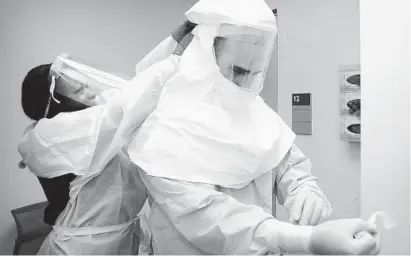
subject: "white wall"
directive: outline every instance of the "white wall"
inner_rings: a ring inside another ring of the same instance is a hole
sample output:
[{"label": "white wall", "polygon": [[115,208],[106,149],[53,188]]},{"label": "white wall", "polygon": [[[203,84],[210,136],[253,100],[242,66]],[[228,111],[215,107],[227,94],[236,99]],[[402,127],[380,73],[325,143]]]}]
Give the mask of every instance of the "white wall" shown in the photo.
[{"label": "white wall", "polygon": [[274,44],[271,56],[271,59],[269,63],[266,75],[263,89],[260,94],[260,95],[264,100],[267,104],[269,106],[275,111],[278,111],[278,37],[277,37]]},{"label": "white wall", "polygon": [[[274,111],[278,111],[278,37],[277,37],[272,51],[271,58],[268,68],[263,89],[260,94],[260,95],[264,100]],[[277,9],[279,0],[266,0],[267,5],[272,9]],[[278,26],[278,19],[277,24]]]},{"label": "white wall", "polygon": [[[359,11],[359,0],[279,0],[278,5],[279,35],[279,70],[278,75],[279,83],[279,113],[287,123],[291,126],[292,111],[291,100],[292,93],[312,93],[313,107],[313,136],[297,136],[297,143],[305,154],[309,156],[313,164],[313,174],[318,177],[323,189],[333,205],[333,218],[360,216],[360,144],[343,142],[339,137],[339,117],[338,78],[337,73],[339,65],[345,65],[360,64]],[[279,215],[280,219],[285,219],[285,213],[280,211]]]},{"label": "white wall", "polygon": [[1,152],[0,157],[1,166],[0,191],[0,254],[11,254],[15,235],[15,227],[10,213],[11,209],[40,201],[46,199],[36,179],[27,169],[22,170],[17,167],[20,158],[16,148],[24,127],[29,124],[29,120],[23,114],[20,103],[21,83],[28,70],[36,65],[52,62],[60,52],[65,51],[90,62],[105,70],[122,73],[132,76],[136,62],[155,45],[168,35],[184,18],[183,13],[197,0],[183,0],[175,1],[153,0],[138,1],[132,0],[113,1],[109,0],[65,1],[41,0],[32,1],[28,0],[0,1],[0,75],[1,79],[0,108],[0,118],[2,122],[0,129]]},{"label": "white wall", "polygon": [[362,74],[362,152],[361,215],[365,218],[375,211],[380,210],[386,210],[398,221],[398,228],[382,233],[382,254],[392,254],[410,255],[410,249],[410,13],[410,0],[361,0],[361,52]]}]

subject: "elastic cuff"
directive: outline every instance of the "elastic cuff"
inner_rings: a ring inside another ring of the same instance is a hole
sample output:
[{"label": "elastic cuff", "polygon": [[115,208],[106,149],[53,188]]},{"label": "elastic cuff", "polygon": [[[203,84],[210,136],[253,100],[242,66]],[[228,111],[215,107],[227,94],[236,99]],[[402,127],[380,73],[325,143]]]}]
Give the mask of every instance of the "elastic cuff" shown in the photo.
[{"label": "elastic cuff", "polygon": [[298,226],[294,225],[274,219],[269,219],[261,223],[256,232],[262,232],[265,234],[262,234],[266,239],[268,249],[272,252],[276,252],[279,250],[285,253],[310,253],[309,249],[309,245],[310,239],[312,232],[312,227],[308,226]]}]

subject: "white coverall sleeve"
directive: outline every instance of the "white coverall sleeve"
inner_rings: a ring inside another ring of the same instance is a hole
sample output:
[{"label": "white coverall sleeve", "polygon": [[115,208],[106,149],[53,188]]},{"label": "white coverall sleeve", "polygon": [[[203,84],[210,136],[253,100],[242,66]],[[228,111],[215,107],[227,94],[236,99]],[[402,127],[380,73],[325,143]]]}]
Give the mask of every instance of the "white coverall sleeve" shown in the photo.
[{"label": "white coverall sleeve", "polygon": [[141,72],[155,63],[156,63],[166,58],[171,55],[175,48],[177,47],[178,43],[171,35],[165,39],[150,52],[141,60],[137,63],[135,71],[136,73],[137,74]]},{"label": "white coverall sleeve", "polygon": [[326,204],[330,207],[330,203],[324,194],[315,177],[311,173],[312,164],[309,158],[303,154],[296,144],[294,144],[278,166],[274,169],[276,174],[275,187],[274,193],[276,194],[280,204],[285,206],[290,213],[290,211],[296,196],[300,191],[314,192],[323,199]]},{"label": "white coverall sleeve", "polygon": [[18,145],[18,149],[28,167],[37,177],[52,178],[69,173],[81,176],[90,176],[102,170],[115,154],[119,152],[134,131],[156,107],[164,84],[174,73],[176,69],[175,59],[171,57],[150,67],[123,86],[105,105],[91,107],[84,110],[67,113],[61,113],[51,119],[41,119],[34,128],[25,134]]},{"label": "white coverall sleeve", "polygon": [[260,207],[253,205],[242,204],[232,197],[217,190],[216,186],[197,183],[186,182],[150,176],[140,170],[140,175],[147,189],[158,205],[182,236],[189,242],[206,254],[264,254],[268,252],[308,252],[308,243],[311,232],[311,227],[297,226],[276,220],[272,215],[267,213]]}]

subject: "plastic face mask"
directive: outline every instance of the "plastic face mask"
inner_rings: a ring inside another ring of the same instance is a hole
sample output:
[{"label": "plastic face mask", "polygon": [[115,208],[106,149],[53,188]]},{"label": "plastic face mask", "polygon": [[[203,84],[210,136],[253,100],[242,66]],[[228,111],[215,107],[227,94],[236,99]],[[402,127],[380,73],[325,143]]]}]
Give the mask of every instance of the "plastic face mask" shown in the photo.
[{"label": "plastic face mask", "polygon": [[87,106],[92,106],[98,104],[97,100],[104,91],[111,89],[119,89],[122,85],[126,83],[126,80],[110,74],[85,65],[71,59],[65,54],[61,54],[52,65],[51,70],[51,75],[54,82],[54,92],[59,94],[76,102],[78,102]]},{"label": "plastic face mask", "polygon": [[55,92],[66,97],[86,105],[91,106],[95,105],[95,99],[98,95],[102,93],[102,91],[96,89],[88,84],[87,79],[83,75],[72,70],[70,70],[56,80],[56,86]]},{"label": "plastic face mask", "polygon": [[258,92],[262,89],[263,83],[274,42],[275,34],[248,27],[242,27],[231,25],[222,25],[218,31],[214,43],[214,51],[216,62],[222,75],[228,80],[245,90],[253,92]]}]

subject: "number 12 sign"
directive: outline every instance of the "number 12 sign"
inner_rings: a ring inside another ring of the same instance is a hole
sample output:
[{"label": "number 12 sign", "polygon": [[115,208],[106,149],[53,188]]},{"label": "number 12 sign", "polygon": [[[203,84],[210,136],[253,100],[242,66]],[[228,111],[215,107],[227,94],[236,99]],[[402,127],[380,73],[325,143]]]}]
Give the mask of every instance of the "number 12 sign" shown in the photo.
[{"label": "number 12 sign", "polygon": [[311,94],[309,93],[300,93],[296,94],[292,94],[292,105],[295,106],[310,106],[311,104]]},{"label": "number 12 sign", "polygon": [[292,94],[292,129],[296,134],[307,135],[312,135],[312,120],[311,97],[311,93],[299,93],[297,94]]}]

